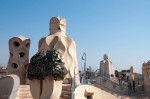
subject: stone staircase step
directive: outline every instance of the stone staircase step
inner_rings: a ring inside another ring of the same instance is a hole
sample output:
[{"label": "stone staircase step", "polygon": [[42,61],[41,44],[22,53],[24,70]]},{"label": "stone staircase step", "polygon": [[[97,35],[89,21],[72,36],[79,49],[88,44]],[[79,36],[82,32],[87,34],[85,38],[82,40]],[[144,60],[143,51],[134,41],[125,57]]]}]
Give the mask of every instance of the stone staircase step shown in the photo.
[{"label": "stone staircase step", "polygon": [[71,86],[71,84],[63,84],[62,86],[65,88],[70,88]]},{"label": "stone staircase step", "polygon": [[62,91],[60,99],[71,99],[71,84],[63,84],[62,89]]},{"label": "stone staircase step", "polygon": [[20,85],[17,93],[17,97],[14,99],[33,99],[30,89],[30,86],[28,85]]},{"label": "stone staircase step", "polygon": [[28,85],[20,85],[18,90],[20,91],[21,90],[25,91],[26,90],[30,90],[30,86]]},{"label": "stone staircase step", "polygon": [[67,99],[71,99],[71,96],[69,95],[64,95],[64,98]]},{"label": "stone staircase step", "polygon": [[58,99],[67,99],[62,97],[61,97]]},{"label": "stone staircase step", "polygon": [[63,86],[71,86],[71,84],[63,84]]},{"label": "stone staircase step", "polygon": [[69,91],[62,91],[62,93],[60,94],[65,95],[71,95],[71,92]]},{"label": "stone staircase step", "polygon": [[71,91],[71,88],[62,88],[62,90],[67,91]]},{"label": "stone staircase step", "polygon": [[30,91],[18,91],[17,94],[17,96],[21,97],[25,97],[23,96],[28,97],[32,97],[32,95]]},{"label": "stone staircase step", "polygon": [[17,97],[14,99],[34,99],[32,98],[27,97],[21,98],[23,97]]}]

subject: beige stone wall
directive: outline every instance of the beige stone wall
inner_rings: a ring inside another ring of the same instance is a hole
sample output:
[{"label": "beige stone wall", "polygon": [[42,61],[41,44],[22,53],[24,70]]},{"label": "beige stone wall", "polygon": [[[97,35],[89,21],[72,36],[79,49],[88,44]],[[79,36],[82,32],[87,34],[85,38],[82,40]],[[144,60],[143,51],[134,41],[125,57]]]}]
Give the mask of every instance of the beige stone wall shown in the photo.
[{"label": "beige stone wall", "polygon": [[150,61],[146,62],[148,63],[143,63],[142,69],[142,73],[144,78],[144,87],[145,91],[150,93]]},{"label": "beige stone wall", "polygon": [[27,65],[29,62],[29,53],[30,43],[30,39],[26,38],[22,36],[17,36],[19,37],[14,37],[9,40],[9,49],[10,55],[7,67],[7,70],[8,74],[15,74],[19,76],[20,80],[20,84],[24,84],[25,82],[26,73],[26,69],[25,69]]},{"label": "beige stone wall", "polygon": [[109,93],[105,91],[91,85],[81,85],[76,88],[74,93],[75,99],[87,99],[87,96],[91,96],[92,98],[93,99],[119,99],[121,98],[117,97],[116,96]]}]

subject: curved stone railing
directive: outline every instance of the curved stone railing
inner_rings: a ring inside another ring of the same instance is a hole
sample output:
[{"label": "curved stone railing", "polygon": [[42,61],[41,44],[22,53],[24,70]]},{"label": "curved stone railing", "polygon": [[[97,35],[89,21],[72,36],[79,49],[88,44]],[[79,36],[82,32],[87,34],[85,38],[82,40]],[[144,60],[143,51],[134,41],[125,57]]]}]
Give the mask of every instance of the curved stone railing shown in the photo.
[{"label": "curved stone railing", "polygon": [[74,92],[74,97],[71,99],[110,99],[108,98],[113,99],[119,99],[121,98],[116,96],[116,95],[109,93],[106,91],[94,86],[87,84],[83,84],[85,85],[81,85],[77,87],[76,88]]},{"label": "curved stone railing", "polygon": [[14,99],[16,97],[18,88],[19,88],[20,80],[18,76],[14,75],[7,75],[9,76],[1,77],[0,80],[0,99]]},{"label": "curved stone railing", "polygon": [[92,84],[94,85],[98,84],[96,85],[102,86],[105,90],[109,90],[115,93],[117,93],[121,95],[127,95],[128,91],[128,87],[124,84],[118,84],[117,81],[116,81],[112,79],[110,79],[102,75],[99,75],[98,71],[100,70],[98,68],[94,73],[91,78],[92,78],[91,81]]},{"label": "curved stone railing", "polygon": [[114,92],[116,92],[120,94],[125,94],[126,96],[128,89],[128,87],[126,85],[122,84],[118,84],[114,82],[109,79],[108,79],[105,77],[100,76],[95,79],[95,84],[98,84]]}]

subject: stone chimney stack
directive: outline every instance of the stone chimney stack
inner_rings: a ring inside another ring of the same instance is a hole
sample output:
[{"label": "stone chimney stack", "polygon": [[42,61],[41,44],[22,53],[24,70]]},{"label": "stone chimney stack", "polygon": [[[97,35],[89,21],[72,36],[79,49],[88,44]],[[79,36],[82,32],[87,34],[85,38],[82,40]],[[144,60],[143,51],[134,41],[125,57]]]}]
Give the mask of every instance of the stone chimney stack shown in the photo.
[{"label": "stone chimney stack", "polygon": [[20,84],[25,84],[26,74],[26,68],[29,62],[29,53],[30,43],[30,39],[26,38],[22,36],[17,36],[19,37],[14,37],[9,40],[9,47],[10,55],[7,67],[7,70],[8,74],[15,74],[19,76],[20,80]]}]

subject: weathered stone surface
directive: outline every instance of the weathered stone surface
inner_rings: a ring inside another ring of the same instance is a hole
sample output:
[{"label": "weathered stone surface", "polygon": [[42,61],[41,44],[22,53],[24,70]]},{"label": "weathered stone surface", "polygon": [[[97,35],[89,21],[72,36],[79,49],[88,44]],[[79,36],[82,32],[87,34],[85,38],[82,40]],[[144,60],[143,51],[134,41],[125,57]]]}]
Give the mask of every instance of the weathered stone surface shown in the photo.
[{"label": "weathered stone surface", "polygon": [[[76,85],[79,85],[80,84],[78,72],[78,66],[76,50],[76,44],[73,40],[66,36],[66,23],[65,19],[61,19],[60,17],[52,17],[50,21],[50,35],[41,39],[39,42],[39,50],[45,50],[43,51],[51,50],[53,47],[57,49],[60,53],[62,57],[62,60],[65,64],[65,66],[69,72],[71,76],[70,77],[74,78],[74,68],[76,69],[75,71],[77,75],[76,76]],[[67,77],[69,77],[68,75]]]},{"label": "weathered stone surface", "polygon": [[14,37],[9,40],[9,47],[10,55],[7,67],[8,74],[15,74],[19,76],[20,80],[20,84],[25,84],[26,74],[26,66],[28,65],[29,61],[29,53],[30,43],[30,39],[26,38],[22,36],[17,36],[19,37]]},{"label": "weathered stone surface", "polygon": [[74,95],[75,93],[75,98],[73,99],[87,99],[87,97],[91,97],[91,99],[120,99],[120,98],[105,91],[91,85],[80,85],[82,86],[78,86],[75,90]]},{"label": "weathered stone surface", "polygon": [[19,77],[15,75],[10,75],[0,78],[0,99],[15,99],[15,98],[17,95],[17,91],[19,87],[20,81]]},{"label": "weathered stone surface", "polygon": [[33,99],[33,98],[30,91],[30,86],[28,85],[20,85],[18,90],[17,93],[16,97],[12,99]]},{"label": "weathered stone surface", "polygon": [[146,64],[144,61],[142,68],[142,72],[144,79],[144,89],[145,91],[150,93],[150,62],[149,60]]},{"label": "weathered stone surface", "polygon": [[[61,55],[62,56],[62,60],[65,64],[65,66],[68,72],[68,75],[70,75],[70,76],[66,76],[65,80],[66,80],[74,78],[74,68],[76,73],[77,74],[75,78],[76,78],[75,83],[76,81],[76,85],[78,85],[80,84],[78,72],[78,67],[76,51],[76,45],[74,41],[68,37],[66,35],[66,20],[62,18],[58,17],[52,17],[50,21],[50,28],[49,26],[50,34],[46,37],[42,38],[39,42],[39,51],[43,50],[44,51],[50,50],[53,48],[57,49]],[[61,80],[57,81],[54,80],[53,77],[49,76],[46,79],[42,80],[31,80],[30,84],[31,88],[31,92],[33,96],[33,98],[38,99],[59,99],[62,89],[62,82]],[[68,82],[70,82],[69,80]]]}]

